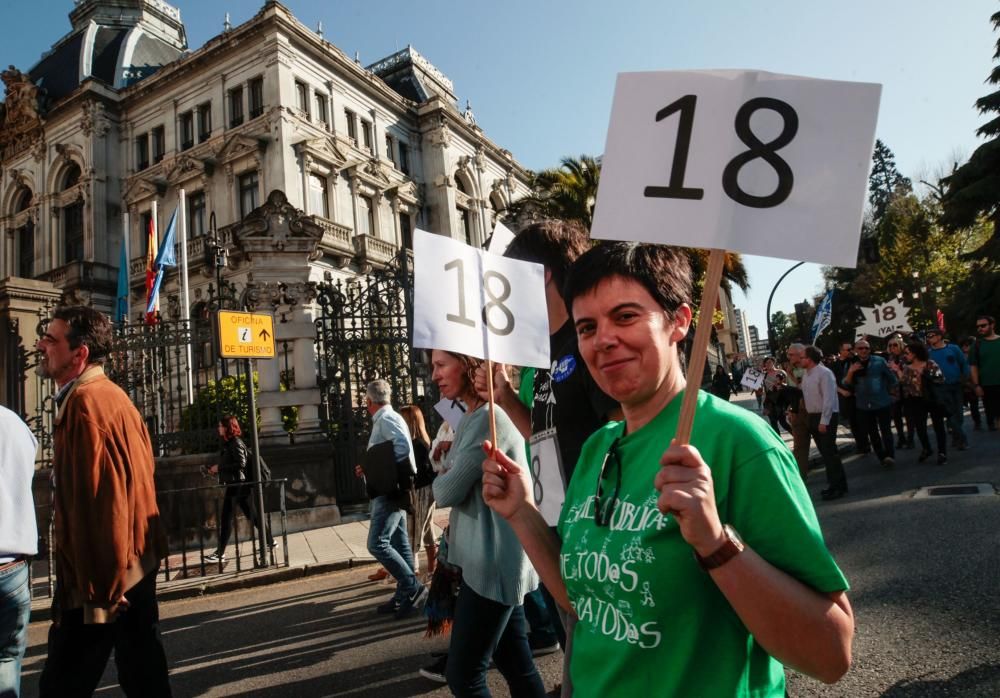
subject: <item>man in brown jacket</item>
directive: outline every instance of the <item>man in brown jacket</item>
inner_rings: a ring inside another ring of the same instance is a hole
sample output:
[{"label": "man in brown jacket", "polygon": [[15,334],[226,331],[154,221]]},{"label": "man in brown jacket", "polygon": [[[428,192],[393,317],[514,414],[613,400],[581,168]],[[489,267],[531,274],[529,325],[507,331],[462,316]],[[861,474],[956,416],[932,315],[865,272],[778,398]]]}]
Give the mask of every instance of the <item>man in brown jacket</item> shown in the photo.
[{"label": "man in brown jacket", "polygon": [[48,642],[48,654],[40,682],[41,696],[89,696],[95,690],[113,648],[120,685],[128,696],[170,696],[167,665],[158,626],[158,608],[155,595],[156,571],[167,550],[155,496],[153,455],[146,425],[127,395],[104,375],[103,364],[112,346],[112,327],[107,317],[91,308],[79,306],[58,309],[36,347],[40,355],[39,374],[54,380],[57,386],[53,468],[57,583]]}]

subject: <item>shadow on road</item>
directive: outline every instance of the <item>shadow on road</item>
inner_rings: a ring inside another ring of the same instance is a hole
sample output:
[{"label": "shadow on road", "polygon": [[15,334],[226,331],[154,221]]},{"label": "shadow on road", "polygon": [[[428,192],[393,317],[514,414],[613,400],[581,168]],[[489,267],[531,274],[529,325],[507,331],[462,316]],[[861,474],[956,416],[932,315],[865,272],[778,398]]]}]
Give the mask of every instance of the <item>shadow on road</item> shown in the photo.
[{"label": "shadow on road", "polygon": [[930,696],[942,696],[991,697],[1000,695],[1000,664],[986,664],[971,668],[946,679],[925,680],[921,678],[901,681],[893,685],[881,694],[882,698],[926,698]]}]

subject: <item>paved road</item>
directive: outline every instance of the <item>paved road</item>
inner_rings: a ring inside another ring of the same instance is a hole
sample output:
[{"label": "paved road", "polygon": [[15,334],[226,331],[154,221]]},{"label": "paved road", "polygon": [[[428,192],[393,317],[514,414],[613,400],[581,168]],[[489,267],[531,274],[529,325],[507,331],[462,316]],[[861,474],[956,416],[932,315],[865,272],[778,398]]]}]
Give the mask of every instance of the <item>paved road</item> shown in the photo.
[{"label": "paved road", "polygon": [[[948,466],[916,464],[916,451],[900,451],[896,468],[884,471],[872,456],[846,459],[851,495],[841,500],[816,505],[829,544],[852,583],[851,598],[857,617],[854,666],[846,678],[831,688],[790,672],[789,696],[888,696],[892,698],[935,696],[1000,696],[1000,500],[998,496],[922,499],[911,496],[921,486],[978,482],[1000,484],[1000,434],[973,433],[971,450],[952,454]],[[366,582],[366,570],[357,570],[222,595],[162,604],[164,630],[177,696],[379,696],[446,696],[448,691],[415,675],[430,651],[444,648],[445,639],[424,640],[420,621],[398,622],[374,615],[374,607],[388,595],[388,587]],[[31,626],[25,695],[33,696],[44,653],[45,625]],[[548,687],[557,680],[559,654],[538,660]],[[808,485],[815,496],[824,485],[822,471],[811,474]],[[497,696],[507,694],[494,671],[491,682]],[[100,690],[99,696],[120,696],[117,688]],[[104,678],[113,684],[113,668]]]}]

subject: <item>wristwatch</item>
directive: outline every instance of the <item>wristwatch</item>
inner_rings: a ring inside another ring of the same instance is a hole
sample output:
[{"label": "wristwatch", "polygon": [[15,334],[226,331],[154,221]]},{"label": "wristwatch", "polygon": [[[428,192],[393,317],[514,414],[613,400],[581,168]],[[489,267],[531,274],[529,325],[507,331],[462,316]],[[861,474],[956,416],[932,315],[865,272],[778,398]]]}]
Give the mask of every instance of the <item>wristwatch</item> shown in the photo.
[{"label": "wristwatch", "polygon": [[708,556],[703,557],[699,555],[694,550],[694,557],[703,570],[708,571],[720,567],[745,549],[745,545],[742,539],[733,527],[727,524],[722,527],[727,539],[721,546]]}]

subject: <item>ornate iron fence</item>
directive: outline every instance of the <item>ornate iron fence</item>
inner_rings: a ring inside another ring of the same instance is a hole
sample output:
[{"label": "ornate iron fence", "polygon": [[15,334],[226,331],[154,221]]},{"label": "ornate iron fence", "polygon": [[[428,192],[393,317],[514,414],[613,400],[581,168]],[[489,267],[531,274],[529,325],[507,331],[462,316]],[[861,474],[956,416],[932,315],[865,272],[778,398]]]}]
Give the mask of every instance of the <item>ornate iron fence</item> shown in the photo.
[{"label": "ornate iron fence", "polygon": [[437,390],[429,378],[429,368],[420,353],[412,350],[413,284],[409,255],[404,249],[392,262],[363,276],[321,284],[317,287],[317,356],[323,427],[334,446],[334,478],[338,502],[342,509],[368,501],[363,485],[354,475],[354,468],[366,448],[370,431],[370,420],[364,406],[364,388],[371,380],[384,379],[391,384],[394,405],[416,404],[422,409],[429,428],[435,430],[440,420],[433,407],[437,400]]}]

